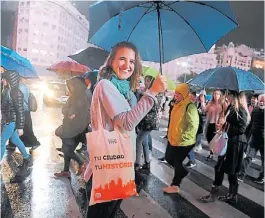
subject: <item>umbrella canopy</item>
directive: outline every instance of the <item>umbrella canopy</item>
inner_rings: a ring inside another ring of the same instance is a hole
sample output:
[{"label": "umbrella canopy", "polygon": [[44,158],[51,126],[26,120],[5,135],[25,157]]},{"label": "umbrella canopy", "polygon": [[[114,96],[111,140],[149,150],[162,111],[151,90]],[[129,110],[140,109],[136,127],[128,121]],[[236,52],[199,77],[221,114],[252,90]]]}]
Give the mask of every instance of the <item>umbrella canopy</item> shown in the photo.
[{"label": "umbrella canopy", "polygon": [[76,62],[70,61],[62,61],[53,65],[46,69],[52,71],[53,71],[59,74],[70,74],[71,76],[74,75],[82,75],[86,72],[90,70],[88,67],[83,65]]},{"label": "umbrella canopy", "polygon": [[213,69],[207,70],[201,73],[188,82],[188,84],[205,88],[209,88],[222,89],[238,91],[238,92],[245,91],[251,91],[264,90],[264,84],[261,80],[261,79],[249,71],[245,71],[234,67],[219,67]]},{"label": "umbrella canopy", "polygon": [[1,45],[1,67],[5,69],[3,70],[14,70],[18,72],[20,76],[24,77],[25,78],[38,78],[37,72],[36,72],[35,68],[31,65],[30,61],[20,55],[14,51]]},{"label": "umbrella canopy", "polygon": [[138,49],[143,60],[148,61],[159,62],[162,71],[162,64],[183,56],[204,52],[208,52],[211,48],[219,39],[238,26],[237,22],[231,9],[229,2],[225,1],[99,1],[89,7],[89,19],[90,23],[89,42],[109,51],[111,50],[112,46],[121,41],[128,41],[133,43]]},{"label": "umbrella canopy", "polygon": [[[144,77],[147,76],[151,76],[155,78],[159,75],[159,72],[155,69],[151,67],[147,66],[143,66],[142,72]],[[174,91],[176,87],[176,86],[175,82],[171,79],[167,77],[166,78],[169,92],[170,91]]]},{"label": "umbrella canopy", "polygon": [[106,51],[99,48],[92,47],[88,47],[88,48],[80,50],[73,54],[69,56],[67,56],[74,60],[83,65],[87,66],[91,69],[98,69],[103,65],[105,61],[108,56],[109,52]]}]

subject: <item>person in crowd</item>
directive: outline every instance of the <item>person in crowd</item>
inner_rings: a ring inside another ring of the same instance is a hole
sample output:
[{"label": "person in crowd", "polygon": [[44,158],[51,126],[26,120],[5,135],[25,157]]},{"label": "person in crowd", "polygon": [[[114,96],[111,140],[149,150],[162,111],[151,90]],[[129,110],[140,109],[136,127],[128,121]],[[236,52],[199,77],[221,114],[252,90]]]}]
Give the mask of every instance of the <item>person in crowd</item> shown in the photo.
[{"label": "person in crowd", "polygon": [[196,141],[196,136],[199,125],[199,117],[198,112],[196,106],[192,103],[190,99],[190,94],[189,87],[186,83],[182,83],[176,87],[175,92],[175,96],[176,102],[171,113],[171,117],[169,126],[168,137],[168,144],[165,157],[167,162],[174,167],[174,177],[170,186],[164,188],[163,191],[166,193],[178,193],[179,189],[182,179],[188,175],[188,171],[184,168],[183,163],[184,160],[195,145]]},{"label": "person in crowd", "polygon": [[71,177],[71,174],[69,170],[70,164],[71,159],[75,160],[79,165],[78,175],[82,174],[85,170],[86,164],[77,154],[76,156],[75,150],[79,143],[85,140],[85,134],[87,130],[90,120],[89,108],[89,104],[87,96],[85,92],[87,88],[83,77],[72,77],[66,81],[67,85],[70,95],[66,103],[62,108],[62,112],[64,116],[62,125],[56,129],[55,134],[62,139],[62,151],[64,154],[64,167],[63,171],[53,174],[57,177]]},{"label": "person in crowd", "polygon": [[[152,130],[158,130],[159,128],[159,120],[160,122],[159,114],[161,110],[161,106],[163,95],[164,94],[160,93],[156,96],[156,100],[155,103],[153,107],[138,125],[137,128],[138,128],[138,132],[136,140],[136,160],[135,165],[136,169],[139,169],[142,171],[150,172],[150,153],[149,140],[152,140],[151,135],[152,134],[150,134]],[[145,87],[145,91],[146,91],[153,86],[152,85],[155,80],[155,78],[151,76],[146,76],[144,79]],[[140,168],[141,164],[141,152],[143,147],[144,161],[145,161],[142,167]],[[139,95],[139,100],[143,97],[144,93],[143,93]]]},{"label": "person in crowd", "polygon": [[2,117],[1,122],[1,161],[3,157],[6,149],[6,144],[9,139],[17,146],[23,157],[23,161],[22,168],[29,167],[33,165],[33,163],[31,155],[27,153],[26,149],[24,144],[19,137],[23,135],[23,130],[25,123],[25,115],[23,103],[23,94],[19,88],[19,83],[20,77],[17,71],[6,71],[1,74],[3,87],[2,93],[1,106],[1,113]]},{"label": "person in crowd", "polygon": [[[175,98],[173,97],[170,101],[168,105],[169,107],[169,115],[168,126],[169,128],[170,119],[170,115],[174,106],[175,102]],[[163,138],[166,139],[167,139],[168,132],[167,135]],[[161,160],[163,159],[162,157]]]},{"label": "person in crowd", "polygon": [[[30,90],[26,84],[26,80],[24,78],[20,78],[20,82],[19,87],[20,91],[23,93],[24,99],[24,103],[25,119],[25,123],[23,131],[24,133],[20,138],[26,147],[30,147],[32,148],[29,150],[34,150],[41,145],[40,144],[33,131],[33,127],[32,123],[31,112],[30,112],[28,104],[29,104],[29,100]],[[11,141],[9,141],[9,145],[5,148],[10,151],[14,151],[16,147]]]},{"label": "person in crowd", "polygon": [[[217,196],[219,200],[231,203],[237,203],[238,181],[237,176],[240,170],[242,164],[244,147],[247,142],[246,138],[245,133],[247,126],[250,121],[250,115],[248,111],[246,98],[244,94],[233,91],[230,91],[227,97],[229,105],[225,113],[225,117],[223,117],[219,120],[219,124],[217,126],[218,130],[226,130],[228,135],[227,150],[225,156],[219,156],[215,168],[215,177],[210,194],[207,196],[200,198],[203,203],[214,202]],[[225,173],[228,174],[229,186],[229,193],[225,196],[218,196],[220,188],[222,185]]]},{"label": "person in crowd", "polygon": [[255,108],[259,105],[257,104],[258,102],[258,95],[252,95],[250,102],[250,104],[248,106],[249,113],[251,114],[254,109]]},{"label": "person in crowd", "polygon": [[[253,110],[257,107],[258,107],[258,95],[252,95],[250,99],[250,104],[248,106],[249,113],[252,114]],[[249,141],[251,136],[251,126],[250,124],[247,128],[246,133],[247,140]],[[248,143],[245,148],[244,151],[244,158],[248,157],[247,156],[247,153],[250,143]],[[255,156],[253,156],[252,161],[255,161]]]},{"label": "person in crowd", "polygon": [[[199,94],[198,98],[196,102],[196,104],[200,117],[201,120],[202,118],[202,123],[200,123],[201,126],[202,124],[203,128],[206,120],[206,114],[202,109],[202,103],[204,103],[205,102],[207,106],[208,101],[207,103],[206,98],[206,92],[205,90],[201,90],[201,92]],[[194,149],[194,152],[200,152],[198,151],[202,150],[202,142],[203,134],[202,134],[197,138],[198,140]]]},{"label": "person in crowd", "polygon": [[[171,116],[171,113],[176,102],[175,95],[171,100],[168,105],[169,107],[169,117],[167,129],[169,129],[170,120]],[[165,156],[162,157],[157,159],[160,161],[164,163],[168,162],[165,160]],[[168,139],[168,132],[167,130],[167,134],[164,138],[164,139]]]},{"label": "person in crowd", "polygon": [[[225,107],[226,107],[222,102],[222,94],[221,90],[214,90],[213,94],[212,99],[206,106],[206,102],[203,102],[202,105],[202,111],[207,113],[205,125],[205,133],[207,142],[210,143],[210,142],[213,138],[216,132],[216,126],[220,117],[222,112],[225,111]],[[209,156],[207,156],[206,160],[212,160],[213,158],[213,154],[211,150]]]},{"label": "person in crowd", "polygon": [[167,103],[169,99],[168,96],[164,96],[164,100],[162,106],[162,112],[164,112],[166,107],[166,103]]},{"label": "person in crowd", "polygon": [[[98,129],[98,118],[102,123],[104,128],[109,131],[113,131],[115,124],[119,127],[122,132],[127,133],[130,137],[134,146],[136,145],[136,141],[135,128],[138,124],[154,106],[155,100],[155,96],[159,93],[164,92],[167,88],[165,77],[159,76],[154,80],[152,87],[148,90],[145,93],[138,103],[132,108],[130,107],[129,103],[132,91],[135,91],[138,85],[139,79],[142,73],[142,68],[140,56],[138,50],[132,43],[126,42],[120,42],[113,47],[106,61],[104,66],[100,72],[100,79],[95,88],[91,108],[91,114],[93,114],[91,121],[92,130],[95,131]],[[88,207],[86,217],[89,218],[97,218],[99,217],[110,218],[114,217],[117,210],[122,200],[113,200],[113,201],[97,204]],[[88,187],[92,179],[92,170],[90,165],[88,163],[84,178]],[[101,113],[99,116],[97,105],[101,108]],[[91,189],[88,188],[88,192],[87,196],[90,196]],[[94,102],[100,102],[100,105],[94,104]],[[97,149],[101,149],[101,145],[99,145]],[[135,152],[133,157],[136,157]]]},{"label": "person in crowd", "polygon": [[[95,71],[92,71],[85,73],[83,77],[85,80],[86,86],[87,84],[86,94],[88,98],[89,108],[89,115],[90,113],[90,109],[94,88],[97,82],[98,72],[98,70],[93,70]],[[87,149],[87,145],[85,140],[83,143],[82,141],[82,147],[79,149],[75,151],[79,152],[86,151]],[[89,125],[88,127],[88,131],[91,131],[91,127]],[[90,121],[89,123],[91,123]]]},{"label": "person in crowd", "polygon": [[263,94],[258,96],[258,107],[254,108],[251,114],[250,131],[251,136],[249,141],[249,145],[250,145],[247,152],[247,155],[243,162],[242,168],[239,174],[238,179],[239,181],[243,182],[244,179],[246,175],[246,173],[252,161],[252,160],[256,155],[259,150],[260,152],[262,165],[259,176],[255,181],[255,182],[260,184],[264,184],[264,112],[265,104],[264,106],[265,95]]},{"label": "person in crowd", "polygon": [[[196,135],[196,143],[193,149],[189,152],[188,156],[189,160],[185,166],[188,168],[192,168],[196,166],[195,155],[194,150],[199,144],[200,146],[202,136],[203,134],[203,119],[198,109],[199,121],[199,126]],[[196,106],[196,92],[191,92],[190,95],[191,102],[193,102]]]}]

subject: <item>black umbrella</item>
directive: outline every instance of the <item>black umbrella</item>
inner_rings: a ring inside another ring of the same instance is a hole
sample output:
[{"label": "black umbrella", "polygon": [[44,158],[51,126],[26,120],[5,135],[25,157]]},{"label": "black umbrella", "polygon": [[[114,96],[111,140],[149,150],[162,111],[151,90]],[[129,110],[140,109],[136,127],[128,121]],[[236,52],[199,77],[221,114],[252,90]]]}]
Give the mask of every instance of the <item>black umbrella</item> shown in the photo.
[{"label": "black umbrella", "polygon": [[80,50],[73,54],[68,56],[69,57],[74,60],[81,64],[88,66],[91,69],[98,69],[103,65],[105,61],[108,56],[109,52],[99,48],[92,47],[88,47],[88,48]]}]

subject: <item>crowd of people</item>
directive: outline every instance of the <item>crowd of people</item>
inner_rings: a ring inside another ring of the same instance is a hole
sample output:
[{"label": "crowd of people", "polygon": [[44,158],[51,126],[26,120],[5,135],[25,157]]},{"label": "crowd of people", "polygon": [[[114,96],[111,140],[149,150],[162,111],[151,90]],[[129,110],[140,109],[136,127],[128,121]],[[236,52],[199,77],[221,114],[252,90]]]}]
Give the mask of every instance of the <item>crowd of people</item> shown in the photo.
[{"label": "crowd of people", "polygon": [[[63,153],[64,161],[64,169],[60,172],[53,174],[57,177],[68,177],[72,176],[69,170],[71,158],[79,164],[78,174],[83,175],[87,185],[88,197],[91,193],[91,186],[93,175],[90,164],[85,162],[77,155],[75,150],[81,141],[82,145],[81,151],[87,149],[85,134],[98,129],[101,124],[105,130],[112,131],[116,128],[130,136],[134,148],[135,166],[135,174],[150,174],[150,167],[152,147],[152,139],[151,132],[159,129],[161,114],[165,107],[165,93],[167,89],[166,79],[162,76],[155,77],[149,76],[144,77],[145,90],[139,90],[139,79],[142,75],[142,68],[140,56],[136,47],[128,42],[121,42],[113,47],[104,65],[97,71],[88,72],[83,76],[70,78],[67,83],[70,96],[62,109],[63,119],[62,124],[56,129],[55,134],[62,139],[62,148],[57,149]],[[219,156],[215,169],[215,177],[210,194],[199,199],[204,203],[212,202],[216,199],[232,203],[237,203],[238,181],[243,181],[248,168],[259,150],[261,155],[262,165],[259,178],[254,181],[264,184],[264,95],[253,96],[248,106],[245,94],[232,91],[214,90],[210,101],[206,102],[206,93],[203,89],[200,93],[192,92],[187,84],[183,83],[177,86],[173,98],[169,103],[169,117],[168,130],[166,138],[168,142],[165,155],[160,161],[167,161],[174,169],[174,176],[171,184],[162,191],[170,194],[179,193],[181,182],[189,173],[188,169],[196,166],[195,156],[194,152],[199,152],[202,148],[202,140],[204,136],[209,144],[218,130],[226,130],[228,135],[227,151],[225,155]],[[23,165],[32,166],[32,159],[25,149],[25,145],[36,146],[40,144],[33,133],[30,112],[27,106],[28,91],[20,80],[18,73],[14,71],[7,71],[1,74],[3,87],[2,94],[1,111],[2,115],[1,154],[2,159],[6,149],[6,144],[9,139],[13,143],[7,147],[18,147],[23,156]],[[113,217],[122,201],[120,199],[88,206],[87,217]],[[225,172],[228,176],[229,184],[229,193],[225,196],[219,196],[219,190],[224,178]],[[214,153],[210,150],[206,161],[211,161]],[[190,161],[183,167],[183,162],[187,156]],[[142,182],[136,180],[137,192]],[[101,149],[100,143],[97,149]]]}]

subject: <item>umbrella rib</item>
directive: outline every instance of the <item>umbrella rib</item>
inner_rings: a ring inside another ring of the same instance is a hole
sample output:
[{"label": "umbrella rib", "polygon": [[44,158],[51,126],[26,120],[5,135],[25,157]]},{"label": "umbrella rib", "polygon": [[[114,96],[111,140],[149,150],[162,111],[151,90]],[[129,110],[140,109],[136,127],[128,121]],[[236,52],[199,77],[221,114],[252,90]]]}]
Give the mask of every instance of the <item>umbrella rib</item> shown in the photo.
[{"label": "umbrella rib", "polygon": [[[231,18],[216,8],[210,5],[206,5],[208,4],[201,2],[197,1],[199,2],[195,1],[186,1],[188,2],[202,5],[208,7],[209,7],[217,11],[226,17],[238,26],[238,23],[236,22]],[[230,5],[230,2],[229,3]]]},{"label": "umbrella rib", "polygon": [[193,31],[196,35],[197,37],[200,41],[205,49],[205,51],[208,51],[201,39],[195,30],[186,19],[171,7],[166,5],[162,2],[162,4],[163,4],[167,7],[169,8],[183,19],[187,24]]},{"label": "umbrella rib", "polygon": [[153,6],[152,4],[152,6],[148,8],[138,21],[133,28],[129,35],[127,39],[128,42],[133,32],[139,23],[148,12]]}]

